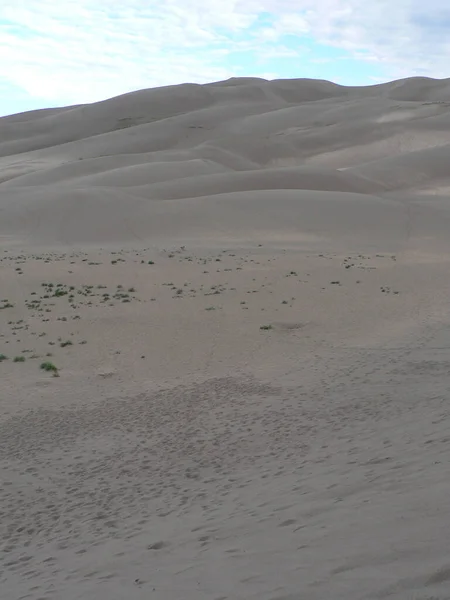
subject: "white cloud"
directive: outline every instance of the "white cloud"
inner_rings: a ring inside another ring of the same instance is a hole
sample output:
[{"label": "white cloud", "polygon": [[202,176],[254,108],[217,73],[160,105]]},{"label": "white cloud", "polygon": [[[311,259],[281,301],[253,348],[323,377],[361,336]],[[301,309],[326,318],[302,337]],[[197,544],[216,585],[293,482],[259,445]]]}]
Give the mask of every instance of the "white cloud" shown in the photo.
[{"label": "white cloud", "polygon": [[297,58],[302,55],[300,51],[285,47],[280,45],[273,48],[266,48],[261,50],[258,54],[258,59],[264,60],[268,59],[272,60],[278,58]]},{"label": "white cloud", "polygon": [[439,77],[450,77],[450,41],[447,36],[450,26],[450,3],[446,0],[430,0],[426,3],[420,0],[267,0],[274,10],[276,6],[284,6],[278,21],[285,20],[283,10],[290,10],[294,7],[303,17],[309,30],[317,41],[350,51],[354,54],[355,58],[380,62],[384,64],[392,77],[410,76],[418,74]]},{"label": "white cloud", "polygon": [[[302,51],[305,34],[319,42],[334,46],[352,54],[355,59],[383,65],[389,76],[396,77],[420,74],[442,77],[449,75],[450,43],[447,36],[450,25],[450,6],[447,0],[429,0],[427,5],[415,0],[165,0],[15,0],[3,0],[0,6],[0,83],[7,83],[49,103],[70,103],[94,101],[135,89],[189,81],[198,83],[246,74],[266,60],[289,58]],[[235,51],[249,52],[249,62],[241,68],[231,60]],[[299,36],[297,49],[285,43],[285,35]]]},{"label": "white cloud", "polygon": [[[218,30],[217,16],[211,9],[212,3],[207,11],[195,10],[197,2],[191,1],[191,10],[180,2],[154,3],[160,8],[153,8],[152,3],[127,0],[121,3],[95,0],[28,0],[21,7],[0,5],[0,23],[3,29],[0,39],[0,77],[25,90],[32,96],[65,101],[90,101],[138,88],[189,81],[202,82],[233,75],[232,71],[214,63],[218,56],[197,52],[205,47],[225,51],[226,38]],[[228,33],[247,27],[253,17],[247,13],[240,14],[229,10],[224,12]]]}]

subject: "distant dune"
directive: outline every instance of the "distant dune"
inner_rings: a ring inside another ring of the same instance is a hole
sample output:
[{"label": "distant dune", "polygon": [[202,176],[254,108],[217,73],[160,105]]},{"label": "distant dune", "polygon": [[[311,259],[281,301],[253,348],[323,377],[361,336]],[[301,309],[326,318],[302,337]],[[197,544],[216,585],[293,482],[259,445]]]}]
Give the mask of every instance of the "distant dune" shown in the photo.
[{"label": "distant dune", "polygon": [[[16,233],[22,242],[54,244],[87,239],[77,224],[84,220],[86,207],[78,198],[92,198],[94,214],[103,221],[115,220],[106,227],[112,242],[126,239],[130,234],[120,226],[122,210],[124,222],[129,218],[132,201],[134,221],[147,223],[155,209],[154,200],[176,200],[232,194],[238,199],[242,193],[272,190],[274,206],[278,202],[276,190],[309,190],[322,193],[325,198],[336,191],[378,196],[388,193],[443,193],[450,187],[450,174],[447,166],[450,155],[450,80],[414,78],[366,87],[345,87],[330,82],[303,79],[270,81],[254,78],[236,78],[204,85],[188,84],[139,91],[93,104],[30,112],[0,119],[0,234],[12,239]],[[34,227],[35,214],[46,223],[48,209],[54,226],[46,228],[48,239],[37,233],[43,229]],[[144,239],[155,234],[151,226],[147,234],[140,226],[140,234]],[[113,213],[101,211],[112,202],[115,206]],[[305,194],[298,194],[299,210]],[[72,223],[65,220],[69,210]]]}]

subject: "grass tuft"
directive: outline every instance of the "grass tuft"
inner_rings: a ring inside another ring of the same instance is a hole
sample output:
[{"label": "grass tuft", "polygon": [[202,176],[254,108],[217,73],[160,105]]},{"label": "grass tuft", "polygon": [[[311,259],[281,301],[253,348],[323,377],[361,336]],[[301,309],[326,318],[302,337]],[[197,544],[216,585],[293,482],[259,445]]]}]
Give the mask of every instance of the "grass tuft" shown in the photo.
[{"label": "grass tuft", "polygon": [[57,373],[58,371],[57,367],[51,362],[50,361],[46,361],[42,363],[41,362],[40,369],[45,371],[48,372],[52,372]]}]

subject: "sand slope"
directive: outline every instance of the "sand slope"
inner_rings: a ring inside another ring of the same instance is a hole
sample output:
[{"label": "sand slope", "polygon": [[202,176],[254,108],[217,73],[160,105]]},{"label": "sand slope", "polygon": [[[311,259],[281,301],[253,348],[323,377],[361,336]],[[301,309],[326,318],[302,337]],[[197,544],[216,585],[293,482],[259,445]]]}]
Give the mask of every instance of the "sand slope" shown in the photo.
[{"label": "sand slope", "polygon": [[211,146],[231,151],[253,162],[259,168],[281,160],[290,161],[300,165],[307,161],[319,161],[325,165],[342,168],[376,158],[444,144],[445,134],[449,127],[449,82],[417,78],[365,88],[347,88],[326,82],[304,80],[278,81],[233,80],[206,85],[183,85],[136,92],[91,105],[26,113],[19,118],[15,116],[0,119],[0,155],[10,158],[4,164],[31,171],[60,163],[102,156],[172,151],[177,148],[207,159]]},{"label": "sand slope", "polygon": [[203,85],[188,84],[140,91],[94,104],[30,112],[0,120],[0,600],[325,600],[448,600],[450,585],[449,442],[450,254],[450,81],[415,78],[362,88],[347,88],[327,81],[240,78]]},{"label": "sand slope", "polygon": [[[130,197],[171,200],[261,190],[314,190],[328,193],[336,191],[380,195],[389,192],[433,190],[435,194],[448,188],[447,158],[450,123],[449,83],[445,81],[417,78],[364,88],[346,88],[329,82],[308,80],[276,81],[237,79],[205,85],[184,85],[140,91],[95,104],[33,112],[0,120],[0,152],[3,156],[0,170],[1,211],[0,234],[11,240],[16,232],[24,243],[28,232],[36,231],[35,216],[56,226],[46,228],[49,237],[39,235],[39,243],[56,243],[63,239],[85,241],[91,238],[83,233],[77,214],[76,199],[92,194],[104,207],[116,199],[111,215],[114,224],[104,223],[111,242],[133,240],[135,235],[120,225],[121,219],[148,222],[155,203],[143,203]],[[138,237],[143,240],[154,236],[154,228],[139,227]],[[64,222],[65,233],[60,235],[55,223]],[[73,223],[66,218],[68,209],[74,216]],[[93,208],[93,224],[99,213]],[[35,199],[28,200],[31,188]],[[106,212],[100,219],[109,221]],[[191,235],[185,227],[184,237]]]}]

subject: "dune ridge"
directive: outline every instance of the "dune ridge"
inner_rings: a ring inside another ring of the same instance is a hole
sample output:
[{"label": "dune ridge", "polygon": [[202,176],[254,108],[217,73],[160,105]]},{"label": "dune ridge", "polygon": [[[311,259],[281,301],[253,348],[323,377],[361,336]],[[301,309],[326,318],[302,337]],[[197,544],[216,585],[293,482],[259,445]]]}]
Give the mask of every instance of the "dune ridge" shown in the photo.
[{"label": "dune ridge", "polygon": [[[184,198],[253,191],[283,189],[357,193],[380,195],[390,192],[446,191],[450,183],[446,168],[450,112],[449,80],[414,78],[366,87],[345,87],[327,81],[238,79],[204,85],[188,84],[139,91],[94,104],[32,112],[0,119],[1,190],[3,217],[0,227],[0,235],[12,234],[19,227],[22,241],[26,217],[24,211],[39,212],[43,219],[47,204],[53,212],[66,211],[65,203],[69,201],[76,214],[76,202],[71,200],[84,190],[102,189],[103,195],[122,196],[124,215],[129,211],[128,195],[146,198],[180,200]],[[140,211],[149,209],[135,200],[132,211],[138,221]],[[16,196],[22,192],[21,213],[17,214]],[[27,201],[30,186],[37,191],[36,198]],[[117,231],[117,239],[124,239],[123,232]],[[39,198],[46,196],[45,204],[39,205]],[[77,234],[74,230],[70,237],[76,242]]]}]

